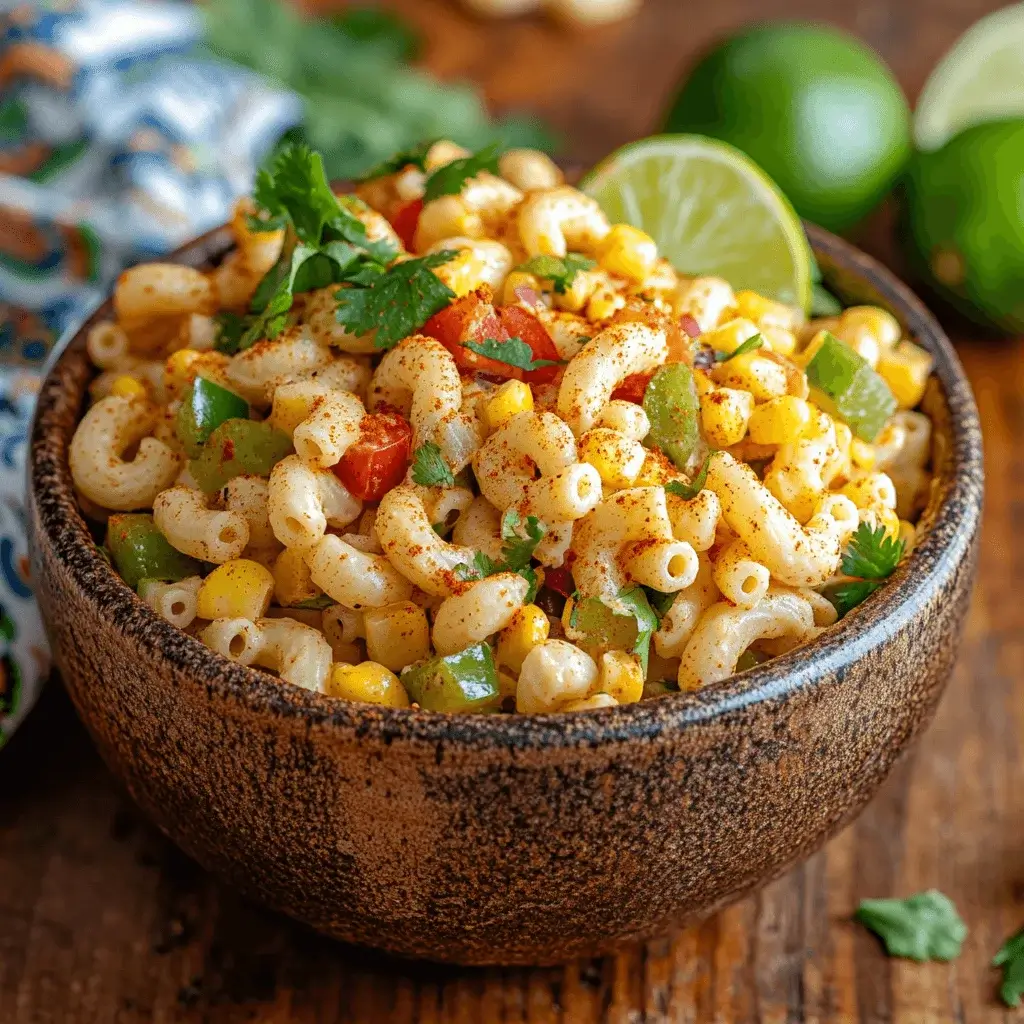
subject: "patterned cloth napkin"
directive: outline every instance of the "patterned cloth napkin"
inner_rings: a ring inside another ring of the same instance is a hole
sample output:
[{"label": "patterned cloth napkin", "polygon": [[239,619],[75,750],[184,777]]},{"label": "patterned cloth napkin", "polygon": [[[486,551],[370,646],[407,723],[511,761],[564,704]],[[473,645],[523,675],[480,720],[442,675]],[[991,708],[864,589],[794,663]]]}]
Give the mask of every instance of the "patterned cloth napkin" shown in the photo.
[{"label": "patterned cloth napkin", "polygon": [[202,23],[199,8],[169,0],[0,0],[0,747],[27,712],[47,674],[46,644],[28,584],[24,526],[24,444],[41,366],[62,337],[84,319],[125,265],[159,256],[227,219],[233,199],[249,189],[256,169],[283,133],[301,121],[302,101],[245,69],[201,54]]}]

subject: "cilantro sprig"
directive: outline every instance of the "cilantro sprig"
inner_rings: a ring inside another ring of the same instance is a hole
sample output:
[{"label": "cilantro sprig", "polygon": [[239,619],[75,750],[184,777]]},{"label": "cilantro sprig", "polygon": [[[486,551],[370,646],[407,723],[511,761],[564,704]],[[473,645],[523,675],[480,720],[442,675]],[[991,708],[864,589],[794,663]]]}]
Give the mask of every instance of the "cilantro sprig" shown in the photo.
[{"label": "cilantro sprig", "polygon": [[538,586],[537,573],[530,563],[536,548],[547,532],[546,528],[536,516],[529,515],[524,518],[514,509],[508,509],[501,519],[502,559],[497,561],[481,551],[475,553],[472,565],[460,565],[455,570],[464,580],[476,580],[504,572],[513,572],[523,577],[530,585],[524,602],[529,603],[535,599]]},{"label": "cilantro sprig", "polygon": [[894,572],[904,553],[905,545],[902,540],[892,540],[883,526],[872,528],[868,523],[861,523],[850,540],[842,559],[842,573],[856,578],[828,589],[828,596],[842,617],[872,594]]},{"label": "cilantro sprig", "polygon": [[466,157],[454,160],[438,168],[427,178],[423,198],[425,203],[447,195],[456,195],[460,193],[466,181],[485,171],[498,174],[498,159],[501,153],[500,143],[492,143]]},{"label": "cilantro sprig", "polygon": [[451,469],[444,459],[439,446],[432,442],[427,442],[417,448],[413,455],[412,474],[413,481],[419,485],[430,487],[435,486],[454,487],[455,479]]},{"label": "cilantro sprig", "polygon": [[533,257],[517,268],[518,269],[552,281],[554,291],[558,294],[565,294],[579,272],[592,269],[597,265],[595,261],[578,253],[569,253],[564,257],[542,254]]},{"label": "cilantro sprig", "polygon": [[642,668],[645,676],[648,668],[651,638],[659,626],[659,617],[652,607],[647,594],[643,587],[635,584],[621,590],[617,595],[618,599],[636,619],[638,628],[638,635],[632,651],[640,656]]},{"label": "cilantro sprig", "polygon": [[889,955],[924,962],[930,960],[951,961],[959,955],[968,930],[958,913],[955,904],[943,893],[933,889],[915,894],[905,899],[863,899],[853,916],[881,939]]},{"label": "cilantro sprig", "polygon": [[402,150],[383,160],[353,180],[360,183],[399,172],[409,166],[414,166],[422,171],[426,171],[426,158],[435,140],[426,140],[408,149]]},{"label": "cilantro sprig", "polygon": [[690,483],[678,480],[674,480],[667,483],[664,488],[666,493],[680,497],[686,500],[693,500],[705,488],[709,470],[711,458],[710,453],[705,459],[699,471]]},{"label": "cilantro sprig", "polygon": [[1024,994],[1024,929],[1005,942],[991,962],[993,967],[1002,967],[1003,975],[1000,991],[1000,995],[1004,1003],[1010,1007],[1018,1007]]},{"label": "cilantro sprig", "polygon": [[534,359],[532,349],[522,338],[512,337],[505,341],[487,337],[481,342],[469,341],[465,342],[465,347],[480,355],[525,371],[530,371],[549,366],[561,365],[559,361],[544,359]]},{"label": "cilantro sprig", "polygon": [[369,241],[365,227],[353,211],[358,199],[338,199],[330,188],[320,155],[296,142],[282,148],[268,167],[258,171],[253,196],[258,215],[249,219],[250,229],[257,231],[285,230],[281,256],[256,287],[247,316],[231,321],[222,318],[216,348],[229,354],[244,350],[262,338],[274,338],[286,327],[294,295],[359,277],[366,266],[382,269],[398,252],[388,240]]},{"label": "cilantro sprig", "polygon": [[719,363],[724,363],[753,351],[760,349],[763,345],[763,337],[759,334],[755,334],[744,341],[734,350],[730,353],[720,352],[715,352],[715,360]]},{"label": "cilantro sprig", "polygon": [[335,313],[337,322],[353,334],[361,336],[376,332],[374,342],[376,349],[387,350],[414,332],[455,298],[455,294],[432,270],[459,255],[451,249],[442,251],[397,263],[387,269],[366,265],[360,273],[349,277],[352,287],[342,289],[336,294],[339,304]]}]

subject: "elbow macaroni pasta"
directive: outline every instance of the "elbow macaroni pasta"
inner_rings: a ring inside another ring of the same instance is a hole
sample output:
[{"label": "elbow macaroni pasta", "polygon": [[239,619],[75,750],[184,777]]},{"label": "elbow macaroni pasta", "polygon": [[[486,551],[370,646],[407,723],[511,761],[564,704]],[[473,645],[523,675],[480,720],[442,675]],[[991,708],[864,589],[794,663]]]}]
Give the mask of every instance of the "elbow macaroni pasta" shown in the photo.
[{"label": "elbow macaroni pasta", "polygon": [[[160,616],[224,656],[330,698],[368,701],[400,709],[424,698],[413,674],[422,666],[453,666],[472,652],[492,665],[495,701],[506,711],[537,713],[613,708],[666,689],[695,690],[726,679],[745,664],[784,653],[837,622],[832,590],[843,583],[843,553],[862,524],[913,545],[931,482],[932,424],[918,410],[933,363],[886,311],[862,305],[808,324],[802,311],[712,276],[683,277],[659,253],[653,238],[629,224],[611,225],[596,202],[565,183],[561,172],[543,153],[513,149],[499,158],[500,176],[483,171],[423,205],[414,225],[397,217],[422,198],[430,172],[470,154],[441,141],[417,164],[366,182],[337,201],[401,262],[450,250],[456,255],[432,268],[453,302],[383,352],[376,343],[381,322],[360,336],[338,322],[339,290],[365,286],[355,278],[295,296],[283,330],[240,351],[222,345],[220,312],[246,314],[260,284],[295,238],[284,230],[256,231],[252,201],[239,200],[230,225],[237,247],[212,271],[158,263],[125,270],[114,287],[114,319],[91,328],[84,346],[98,372],[68,453],[74,484],[90,517],[132,512],[133,529],[151,530],[137,594]],[[868,442],[810,387],[806,370],[828,331],[862,358],[891,392],[897,410]],[[660,438],[668,417],[645,405],[647,383],[666,363],[689,366],[694,401],[689,461]],[[187,428],[201,392],[220,418],[246,421],[213,452],[207,420]],[[506,336],[529,348],[539,365],[484,356],[466,343],[500,345]],[[544,258],[564,259],[570,252],[592,260],[560,282],[543,276]],[[756,334],[761,347],[731,355]]]}]

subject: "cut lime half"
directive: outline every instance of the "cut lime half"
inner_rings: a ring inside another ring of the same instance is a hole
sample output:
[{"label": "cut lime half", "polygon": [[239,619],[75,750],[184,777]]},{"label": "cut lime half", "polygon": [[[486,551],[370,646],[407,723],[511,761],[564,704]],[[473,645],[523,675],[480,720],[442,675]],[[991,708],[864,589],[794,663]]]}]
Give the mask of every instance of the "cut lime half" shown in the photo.
[{"label": "cut lime half", "polygon": [[979,123],[1024,115],[1024,3],[1018,3],[993,13],[980,20],[963,35],[932,72],[920,96],[914,116],[914,139],[918,148],[927,151],[939,149],[950,139],[967,128]]},{"label": "cut lime half", "polygon": [[780,191],[758,166],[732,146],[697,135],[662,135],[631,143],[609,156],[585,177],[580,187],[596,200],[612,222],[630,223],[653,236],[662,254],[683,274],[722,276],[738,289],[748,289],[807,310],[810,305],[813,258],[799,218]]}]

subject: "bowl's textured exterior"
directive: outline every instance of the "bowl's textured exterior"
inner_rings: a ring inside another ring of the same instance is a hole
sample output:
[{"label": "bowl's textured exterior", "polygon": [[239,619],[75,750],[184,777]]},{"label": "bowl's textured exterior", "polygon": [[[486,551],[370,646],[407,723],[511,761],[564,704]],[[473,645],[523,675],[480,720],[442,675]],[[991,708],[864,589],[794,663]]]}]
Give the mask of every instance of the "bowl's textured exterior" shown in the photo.
[{"label": "bowl's textured exterior", "polygon": [[[104,759],[154,821],[199,862],[251,896],[341,939],[415,957],[463,963],[549,963],[603,952],[712,912],[807,856],[861,808],[886,776],[898,755],[931,718],[954,661],[975,567],[982,491],[981,442],[974,401],[956,357],[935,321],[907,290],[871,260],[820,230],[809,229],[827,278],[846,298],[882,301],[937,356],[937,377],[926,400],[936,426],[934,489],[922,544],[888,586],[815,643],[696,695],[676,695],[619,709],[552,716],[451,716],[331,701],[222,659],[157,617],[115,576],[91,542],[75,504],[67,466],[67,449],[91,373],[81,334],[57,362],[43,387],[31,441],[30,512],[34,570],[57,665]],[[226,251],[227,235],[215,232],[182,252],[180,259],[198,266]]]}]

